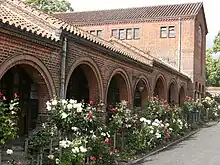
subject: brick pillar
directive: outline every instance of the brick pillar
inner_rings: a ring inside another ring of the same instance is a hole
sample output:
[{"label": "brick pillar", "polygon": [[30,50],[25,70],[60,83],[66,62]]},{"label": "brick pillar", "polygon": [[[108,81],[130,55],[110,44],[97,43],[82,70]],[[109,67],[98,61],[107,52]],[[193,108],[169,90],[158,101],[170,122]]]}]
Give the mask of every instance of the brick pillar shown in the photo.
[{"label": "brick pillar", "polygon": [[40,124],[45,121],[46,121],[46,120],[48,117],[48,111],[46,109],[46,103],[49,99],[50,101],[49,93],[47,87],[47,85],[43,82],[38,83],[39,86],[38,87],[38,124]]}]

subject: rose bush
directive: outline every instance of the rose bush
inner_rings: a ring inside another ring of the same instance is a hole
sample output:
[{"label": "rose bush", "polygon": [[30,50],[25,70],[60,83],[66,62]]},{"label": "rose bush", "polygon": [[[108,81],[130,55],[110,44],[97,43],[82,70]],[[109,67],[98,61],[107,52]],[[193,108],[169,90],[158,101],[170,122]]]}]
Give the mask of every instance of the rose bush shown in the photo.
[{"label": "rose bush", "polygon": [[4,144],[8,141],[15,138],[17,135],[18,127],[17,129],[17,124],[18,118],[17,114],[19,110],[19,100],[16,94],[15,97],[15,98],[9,102],[6,99],[0,91],[0,94],[0,131],[0,145]]},{"label": "rose bush", "polygon": [[[1,146],[8,142],[9,141],[15,139],[17,136],[18,127],[17,126],[18,119],[19,105],[19,99],[17,95],[18,94],[14,94],[14,99],[10,101],[8,99],[7,101],[5,97],[0,91],[0,148],[1,150]],[[11,149],[7,149],[6,154],[10,156],[11,158],[12,159],[8,161],[9,164],[14,165],[21,165],[21,162],[16,162],[13,158],[13,150]]]},{"label": "rose bush", "polygon": [[[130,157],[156,148],[167,143],[168,142],[180,137],[190,130],[192,122],[189,113],[200,113],[201,108],[205,108],[205,102],[193,101],[192,97],[187,97],[182,107],[174,106],[169,105],[166,101],[160,100],[156,97],[153,97],[148,99],[148,100],[143,108],[129,109],[125,100],[114,106],[109,105],[107,113],[103,111],[104,103],[95,103],[91,101],[89,104],[79,103],[74,100],[60,100],[54,99],[46,103],[47,110],[50,114],[50,117],[48,121],[42,125],[41,131],[35,134],[30,142],[32,143],[34,148],[44,152],[44,164],[60,164],[64,165],[79,164],[85,163],[89,165],[96,164],[114,164],[114,162],[117,157],[124,158]],[[109,117],[107,122],[104,122],[105,115]]]},{"label": "rose bush", "polygon": [[204,106],[203,113],[204,119],[206,116],[207,120],[215,120],[219,118],[220,114],[220,105],[214,98],[210,97],[206,96],[208,97],[203,98],[202,101],[203,106]]},{"label": "rose bush", "polygon": [[[47,156],[48,164],[63,164],[67,165],[88,163],[86,164],[112,164],[112,161],[114,161],[115,152],[111,145],[111,134],[108,130],[103,121],[100,117],[103,112],[103,104],[101,103],[96,104],[90,100],[90,104],[79,103],[75,100],[60,100],[54,99],[46,103],[47,109],[50,114],[50,119],[45,123],[43,125],[44,136],[38,136],[36,139],[36,134],[31,138],[30,143],[35,144],[33,148],[39,147],[40,150],[45,150],[47,147],[44,146],[50,146],[50,151]],[[40,143],[36,143],[36,141],[41,141]]]}]

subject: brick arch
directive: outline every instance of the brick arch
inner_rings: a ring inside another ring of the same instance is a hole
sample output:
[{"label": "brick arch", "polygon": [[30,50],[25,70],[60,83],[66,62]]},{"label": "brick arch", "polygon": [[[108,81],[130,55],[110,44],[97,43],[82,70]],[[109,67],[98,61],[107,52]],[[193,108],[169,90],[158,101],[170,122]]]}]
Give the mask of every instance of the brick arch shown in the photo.
[{"label": "brick arch", "polygon": [[178,87],[177,82],[175,78],[172,78],[170,82],[169,81],[168,89],[168,93],[167,91],[168,95],[167,96],[169,104],[170,103],[174,103],[174,104],[178,103],[178,99],[179,101],[178,96]]},{"label": "brick arch", "polygon": [[[131,84],[129,80],[129,78],[127,74],[123,69],[118,68],[114,70],[109,78],[109,79],[106,90],[105,99],[105,103],[107,103],[108,92],[111,81],[112,81],[113,77],[117,76],[117,78],[119,82],[120,86],[119,84],[120,94],[120,101],[125,100],[129,102],[127,103],[131,103]],[[124,84],[125,86],[125,87],[123,86]],[[122,94],[124,95],[121,95]]]},{"label": "brick arch", "polygon": [[144,85],[144,89],[143,90],[140,94],[141,98],[141,106],[143,105],[145,100],[147,100],[148,96],[149,96],[151,91],[149,90],[151,89],[150,84],[148,80],[145,76],[140,76],[136,82],[135,83],[133,90],[133,98],[134,96],[133,101],[134,99],[133,106],[135,102],[135,93],[139,85],[140,82],[142,86],[143,85]]},{"label": "brick arch", "polygon": [[[82,66],[84,66],[84,69],[83,69],[88,81],[90,87],[95,86],[97,87],[98,91],[94,91],[94,94],[98,92],[99,98],[99,99],[103,100],[103,95],[104,97],[103,90],[103,84],[101,74],[99,70],[97,65],[96,64],[91,58],[87,57],[79,57],[73,64],[70,69],[68,74],[67,75],[65,87],[65,95],[66,97],[69,82],[72,75],[75,69],[81,65]],[[95,96],[91,96],[90,94],[90,98],[93,99],[95,98]],[[95,81],[89,81],[90,78]],[[94,76],[94,77],[92,76],[93,74]],[[86,70],[86,74],[85,72]],[[90,93],[92,93],[91,91]]]},{"label": "brick arch", "polygon": [[31,68],[36,70],[42,77],[46,84],[49,95],[50,99],[51,98],[54,96],[56,96],[56,89],[51,75],[49,71],[45,65],[44,65],[42,61],[41,61],[37,58],[33,56],[27,55],[20,55],[11,58],[7,60],[0,65],[0,80],[6,72],[13,67],[17,65],[26,65],[31,67]]},{"label": "brick arch", "polygon": [[179,105],[183,105],[184,102],[186,97],[186,89],[183,87],[186,85],[182,84],[181,85],[178,92],[179,98]]},{"label": "brick arch", "polygon": [[167,85],[165,77],[161,74],[160,74],[156,77],[155,81],[154,90],[154,94],[152,95],[157,96],[161,99],[167,100],[166,99]]}]

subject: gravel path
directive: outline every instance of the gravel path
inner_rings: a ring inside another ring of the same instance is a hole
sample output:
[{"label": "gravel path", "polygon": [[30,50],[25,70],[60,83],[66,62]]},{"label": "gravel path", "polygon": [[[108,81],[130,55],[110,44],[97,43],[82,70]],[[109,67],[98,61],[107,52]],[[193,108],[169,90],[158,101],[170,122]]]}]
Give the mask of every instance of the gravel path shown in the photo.
[{"label": "gravel path", "polygon": [[217,125],[207,128],[202,129],[201,131],[196,134],[185,141],[182,142],[162,152],[147,158],[144,161],[144,163],[138,163],[141,165],[220,165],[220,124],[217,124]]}]

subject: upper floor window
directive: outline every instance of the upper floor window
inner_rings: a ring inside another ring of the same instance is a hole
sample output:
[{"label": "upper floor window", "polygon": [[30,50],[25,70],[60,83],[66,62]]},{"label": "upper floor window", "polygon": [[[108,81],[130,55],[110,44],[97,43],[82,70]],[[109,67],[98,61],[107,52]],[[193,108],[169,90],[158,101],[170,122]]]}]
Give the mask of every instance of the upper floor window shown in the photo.
[{"label": "upper floor window", "polygon": [[139,28],[134,28],[134,39],[140,39],[140,33]]},{"label": "upper floor window", "polygon": [[169,26],[169,38],[174,38],[175,36],[175,27],[173,26]]},{"label": "upper floor window", "polygon": [[97,36],[100,38],[102,38],[102,30],[97,30]]},{"label": "upper floor window", "polygon": [[126,38],[125,29],[119,29],[119,39],[124,40]]},{"label": "upper floor window", "polygon": [[96,35],[96,34],[95,30],[91,30],[90,33],[90,34],[95,35]]},{"label": "upper floor window", "polygon": [[160,37],[162,38],[166,38],[167,36],[167,27],[161,27],[160,30]]},{"label": "upper floor window", "polygon": [[198,33],[198,46],[201,47],[202,45],[202,30],[201,26],[199,26]]},{"label": "upper floor window", "polygon": [[118,38],[118,30],[116,29],[112,29],[112,33],[111,36],[117,38]]},{"label": "upper floor window", "polygon": [[127,40],[131,40],[132,38],[132,29],[126,29],[126,38]]}]

